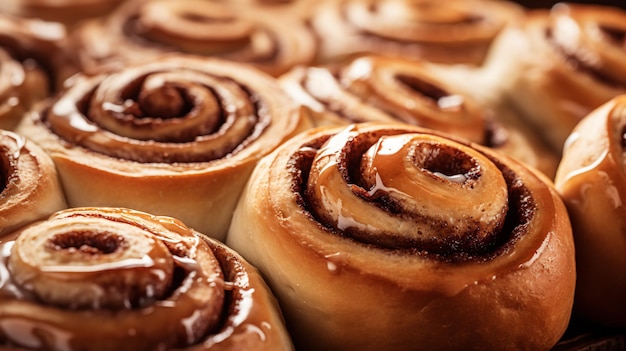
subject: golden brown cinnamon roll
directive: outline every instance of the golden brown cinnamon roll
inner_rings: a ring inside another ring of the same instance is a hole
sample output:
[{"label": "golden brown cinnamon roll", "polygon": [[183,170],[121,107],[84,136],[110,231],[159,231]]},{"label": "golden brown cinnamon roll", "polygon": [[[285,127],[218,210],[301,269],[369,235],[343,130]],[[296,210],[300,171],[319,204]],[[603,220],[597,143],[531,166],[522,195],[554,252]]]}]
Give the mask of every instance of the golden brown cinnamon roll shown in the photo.
[{"label": "golden brown cinnamon roll", "polygon": [[244,184],[257,161],[293,134],[307,127],[307,122],[272,78],[250,67],[217,59],[196,59],[171,56],[156,62],[127,68],[114,73],[92,77],[77,75],[69,88],[49,104],[23,121],[18,130],[40,144],[52,157],[56,164],[71,207],[84,206],[128,207],[160,215],[168,215],[180,219],[193,228],[207,235],[221,239],[226,233],[232,211]]},{"label": "golden brown cinnamon roll", "polygon": [[169,217],[159,217],[131,210],[116,208],[78,208],[57,212],[46,220],[35,223],[16,232],[14,240],[5,240],[1,245],[0,269],[3,278],[0,282],[0,341],[3,350],[26,349],[58,351],[87,350],[293,350],[275,299],[256,270],[231,249],[188,228],[179,221]]},{"label": "golden brown cinnamon roll", "polygon": [[293,138],[261,161],[255,170],[237,207],[226,242],[259,268],[278,297],[298,350],[360,350],[547,349],[555,344],[567,326],[572,306],[575,280],[574,248],[566,209],[551,184],[536,172],[513,160],[480,146],[451,140],[434,131],[398,124],[358,124],[347,127],[314,129]]},{"label": "golden brown cinnamon roll", "polygon": [[520,6],[508,1],[474,0],[451,0],[445,2],[429,0],[340,0],[338,1],[325,1],[315,12],[311,20],[312,26],[321,39],[320,58],[323,62],[362,53],[374,53],[422,59],[439,63],[480,65],[484,58],[493,40],[506,25],[517,20],[524,14]]},{"label": "golden brown cinnamon roll", "polygon": [[576,310],[582,315],[596,322],[622,327],[626,326],[626,301],[622,298],[626,292],[626,245],[624,238],[626,223],[626,212],[623,204],[626,199],[626,184],[624,158],[626,123],[626,96],[619,96],[598,108],[582,120],[573,131],[565,146],[563,158],[559,166],[555,183],[569,210],[574,232],[578,275],[576,295]]},{"label": "golden brown cinnamon roll", "polygon": [[12,230],[48,216],[54,212],[66,208],[66,203],[54,164],[50,158],[41,148],[19,135],[8,131],[0,130],[0,235],[5,235]]},{"label": "golden brown cinnamon roll", "polygon": [[58,0],[54,1],[46,0],[3,0],[0,4],[0,12],[10,13],[10,14],[23,17],[41,19],[47,21],[58,22],[66,26],[70,27],[83,20],[89,18],[102,16],[114,9],[123,0]]},{"label": "golden brown cinnamon roll", "polygon": [[51,95],[53,90],[60,86],[64,78],[74,72],[62,51],[62,43],[65,38],[65,29],[58,24],[24,19],[0,14],[0,129],[12,130],[27,111],[37,102],[46,98]]},{"label": "golden brown cinnamon roll", "polygon": [[363,122],[400,122],[442,131],[492,148],[510,155],[540,170],[552,178],[559,160],[533,135],[525,133],[520,129],[512,128],[504,121],[499,119],[489,108],[482,106],[468,95],[448,84],[424,62],[377,56],[364,56],[344,63],[326,67],[299,67],[282,76],[280,81],[285,91],[295,100],[307,107],[314,123],[318,125],[344,125]]},{"label": "golden brown cinnamon roll", "polygon": [[315,53],[315,44],[313,35],[300,20],[274,13],[270,14],[255,7],[233,6],[227,2],[218,2],[203,0],[139,0],[126,3],[105,19],[92,21],[78,29],[74,38],[76,47],[84,71],[90,72],[109,67],[120,67],[129,62],[136,62],[140,60],[149,60],[164,53],[179,52],[202,56],[214,56],[240,62],[248,63],[272,75],[279,75],[297,64],[308,64],[313,60]]},{"label": "golden brown cinnamon roll", "polygon": [[626,92],[626,12],[617,8],[588,5],[559,3],[550,10],[533,12],[521,27],[508,30],[498,39],[487,65],[491,67],[487,74],[500,78],[498,83],[508,99],[552,146],[557,151],[562,151],[564,141],[578,122],[592,110],[615,96]]}]

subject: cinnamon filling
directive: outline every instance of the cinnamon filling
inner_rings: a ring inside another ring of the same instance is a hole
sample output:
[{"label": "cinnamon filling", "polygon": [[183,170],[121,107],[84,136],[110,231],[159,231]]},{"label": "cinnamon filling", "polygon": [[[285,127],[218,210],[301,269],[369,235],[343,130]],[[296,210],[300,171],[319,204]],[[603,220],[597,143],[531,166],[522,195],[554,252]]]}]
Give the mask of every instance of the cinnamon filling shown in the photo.
[{"label": "cinnamon filling", "polygon": [[201,23],[223,22],[226,23],[233,20],[233,18],[224,16],[218,17],[211,17],[191,12],[186,12],[182,13],[177,14],[185,20],[192,22]]},{"label": "cinnamon filling", "polygon": [[9,183],[10,177],[13,172],[13,168],[10,160],[5,150],[2,150],[2,153],[0,155],[0,195],[5,190]]},{"label": "cinnamon filling", "polygon": [[[22,325],[45,331],[50,324],[65,336],[85,330],[93,332],[93,336],[72,341],[72,348],[83,349],[87,343],[112,336],[110,327],[98,331],[97,324],[113,322],[124,330],[141,330],[136,326],[149,322],[155,328],[147,328],[140,338],[146,343],[138,344],[134,335],[115,335],[107,349],[116,349],[115,343],[135,342],[131,347],[145,349],[181,347],[195,345],[217,332],[228,338],[239,325],[235,320],[244,319],[253,323],[262,323],[248,317],[254,296],[245,267],[223,247],[201,237],[189,248],[191,242],[180,241],[160,232],[159,236],[173,248],[169,251],[180,251],[184,256],[173,255],[175,265],[173,273],[157,271],[160,259],[149,262],[133,277],[127,277],[127,270],[109,271],[105,269],[88,279],[61,281],[59,293],[49,294],[39,288],[32,292],[31,281],[41,277],[28,275],[26,281],[21,281],[16,275],[16,267],[13,261],[19,242],[9,241],[0,245],[0,271],[7,275],[0,282],[0,293],[5,297],[44,306],[50,314],[59,315],[62,320],[69,315],[81,314],[81,319],[57,326],[55,317],[49,315],[21,316]],[[77,230],[60,233],[50,236],[44,243],[45,247],[55,250],[76,250],[90,254],[111,254],[123,248],[132,241],[120,233],[101,231],[90,232]],[[94,305],[76,306],[50,302],[48,298],[71,292],[76,299],[82,299],[85,294],[77,294],[75,290],[86,287],[89,294],[95,292],[109,298],[120,294],[116,289],[123,289],[126,295],[123,311],[102,301]],[[36,333],[19,335],[9,339],[20,345],[32,340],[43,341],[48,340],[47,335]],[[96,285],[104,274],[113,274],[112,280]],[[110,269],[125,262],[111,262],[104,260]],[[224,292],[224,278],[230,281],[231,288]],[[128,262],[130,269],[141,264],[137,262]],[[36,250],[36,248],[22,246],[21,250]],[[115,222],[124,223],[128,221],[116,217]],[[7,331],[5,323],[0,330],[0,334]],[[51,278],[63,273],[54,271]]]},{"label": "cinnamon filling", "polygon": [[[500,223],[495,225],[497,231],[488,235],[478,234],[482,225],[470,220],[465,221],[466,227],[460,229],[466,234],[459,236],[442,236],[435,239],[419,239],[406,237],[401,233],[388,233],[382,236],[374,235],[357,227],[341,229],[317,215],[320,204],[308,190],[309,176],[315,157],[326,141],[325,137],[306,144],[293,154],[288,163],[288,168],[292,181],[292,189],[296,194],[296,203],[304,209],[318,225],[325,229],[350,239],[357,243],[382,250],[390,250],[402,255],[418,255],[448,262],[486,261],[504,253],[523,235],[535,212],[535,204],[529,191],[515,174],[496,160],[490,158],[500,170],[506,182],[508,191],[508,209],[503,215]],[[361,134],[355,134],[354,138],[343,149],[345,163],[338,165],[346,182],[354,194],[382,209],[390,216],[405,219],[409,216],[410,220],[426,222],[432,231],[444,233],[450,229],[447,224],[422,216],[404,213],[401,206],[392,198],[384,194],[373,196],[364,183],[360,169],[360,157],[355,156],[371,146],[371,142],[361,142],[367,138]],[[433,176],[453,183],[468,184],[481,177],[481,169],[471,158],[459,151],[442,145],[435,150],[431,145],[427,145],[414,155],[414,163]]]},{"label": "cinnamon filling", "polygon": [[34,40],[23,39],[23,43],[14,37],[0,34],[0,48],[4,50],[16,60],[22,63],[27,71],[39,70],[43,71],[48,78],[48,91],[53,92],[57,90],[58,70],[54,66],[51,58],[58,54],[54,50],[53,45],[46,45],[43,43],[37,46]]},{"label": "cinnamon filling", "polygon": [[626,29],[618,28],[602,25],[601,24],[600,28],[603,33],[617,46],[626,51]]},{"label": "cinnamon filling", "polygon": [[509,133],[502,123],[499,122],[494,119],[490,118],[485,121],[486,126],[485,129],[485,141],[481,144],[488,147],[493,148],[497,148],[503,146],[508,142],[509,138]]},{"label": "cinnamon filling", "polygon": [[480,168],[474,159],[458,150],[445,145],[435,145],[423,143],[418,146],[419,150],[415,153],[415,164],[420,167],[439,178],[446,179],[450,181],[463,183],[480,178]]},{"label": "cinnamon filling", "polygon": [[170,118],[183,117],[191,111],[193,105],[192,104],[184,89],[178,88],[170,85],[166,85],[159,89],[151,90],[140,94],[138,98],[138,105],[142,114],[135,117],[152,116],[158,116],[158,118],[168,119]]},{"label": "cinnamon filling", "polygon": [[603,84],[624,90],[626,88],[626,84],[620,81],[618,75],[612,75],[601,70],[601,67],[597,67],[590,64],[579,58],[578,54],[584,54],[577,51],[572,53],[565,50],[565,48],[555,39],[551,29],[547,28],[545,31],[545,38],[564,59],[567,64],[573,69],[584,73],[590,76],[595,80]]},{"label": "cinnamon filling", "polygon": [[55,235],[49,239],[47,247],[53,250],[67,250],[71,251],[75,250],[85,254],[97,255],[100,254],[110,254],[122,249],[125,245],[124,237],[113,233],[93,231],[74,231]]},{"label": "cinnamon filling", "polygon": [[216,76],[210,72],[192,70],[183,70],[181,79],[177,79],[175,71],[166,68],[162,70],[149,70],[133,76],[110,76],[100,79],[94,79],[85,86],[75,87],[81,91],[59,97],[51,106],[42,112],[41,119],[60,138],[89,150],[113,157],[144,163],[179,163],[208,162],[232,155],[245,148],[260,137],[272,120],[271,106],[253,90],[233,78]]},{"label": "cinnamon filling", "polygon": [[429,82],[415,77],[404,75],[398,75],[397,80],[402,84],[432,101],[434,105],[438,106],[443,109],[452,110],[458,110],[462,108],[462,103],[452,104],[447,104],[444,100],[449,99],[453,96],[456,96]]},{"label": "cinnamon filling", "polygon": [[143,27],[144,26],[139,25],[139,16],[136,14],[128,17],[124,22],[122,26],[122,32],[125,37],[134,42],[140,45],[145,46],[156,46],[171,47],[164,43],[160,43],[154,42],[149,40],[145,35],[148,29]]}]

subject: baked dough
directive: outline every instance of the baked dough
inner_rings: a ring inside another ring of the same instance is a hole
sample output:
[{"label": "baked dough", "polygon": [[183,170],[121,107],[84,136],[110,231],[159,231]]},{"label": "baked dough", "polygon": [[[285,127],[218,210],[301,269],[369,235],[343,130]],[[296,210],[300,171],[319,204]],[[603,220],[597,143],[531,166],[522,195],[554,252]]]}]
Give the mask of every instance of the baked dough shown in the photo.
[{"label": "baked dough", "polygon": [[316,53],[316,43],[313,34],[298,16],[265,10],[256,6],[237,6],[228,2],[197,0],[129,0],[107,17],[86,23],[76,30],[73,36],[73,47],[78,55],[82,70],[90,73],[122,67],[129,63],[151,60],[164,53],[178,52],[192,55],[218,57],[233,61],[250,64],[272,75],[278,75],[297,65],[311,63]]},{"label": "baked dough", "polygon": [[216,59],[181,57],[173,55],[155,62],[128,67],[115,73],[91,77],[83,75],[76,76],[69,88],[49,104],[31,114],[18,128],[19,132],[30,137],[50,154],[56,164],[70,207],[90,206],[126,207],[177,218],[189,226],[209,236],[223,240],[236,202],[249,175],[258,160],[295,133],[308,128],[308,123],[272,78],[246,65]]},{"label": "baked dough", "polygon": [[8,131],[0,130],[0,237],[20,227],[48,216],[54,212],[66,208],[66,201],[53,163],[49,156],[38,146],[22,136]]},{"label": "baked dough", "polygon": [[624,134],[626,126],[626,96],[622,95],[604,104],[582,120],[573,131],[567,141],[555,181],[556,186],[568,208],[574,232],[578,275],[575,307],[578,314],[597,323],[614,326],[626,327],[626,303],[622,298],[626,292],[626,243],[624,239],[624,232],[626,215],[623,204],[626,199],[626,190],[624,158]]},{"label": "baked dough", "polygon": [[532,12],[522,26],[508,28],[497,40],[485,65],[490,68],[484,74],[498,80],[497,89],[503,91],[506,99],[520,112],[522,116],[551,146],[558,154],[562,151],[565,140],[579,121],[594,109],[616,96],[626,92],[626,54],[623,34],[626,29],[626,11],[613,7],[585,4],[569,4],[561,3],[549,10],[539,10]]},{"label": "baked dough", "polygon": [[226,242],[260,269],[279,299],[297,350],[417,350],[487,349],[491,350],[548,349],[556,344],[568,325],[574,296],[575,274],[574,249],[570,225],[565,207],[550,182],[539,173],[485,147],[449,139],[434,131],[398,124],[360,124],[347,127],[314,129],[291,139],[261,161],[252,176],[236,209]]},{"label": "baked dough", "polygon": [[240,350],[289,351],[293,350],[275,299],[256,270],[231,249],[190,229],[178,220],[120,208],[75,208],[55,213],[50,217],[13,233],[15,238],[2,242],[0,268],[4,276],[0,297],[0,340],[5,350],[155,350]]},{"label": "baked dough", "polygon": [[[479,100],[457,86],[445,71],[446,67],[437,67],[424,61],[418,61],[375,55],[367,55],[332,65],[315,67],[299,67],[280,77],[281,87],[296,101],[305,106],[314,124],[318,126],[337,126],[363,122],[400,122],[432,129],[487,146],[504,153],[540,170],[552,179],[558,163],[558,157],[528,129],[522,126],[491,102],[484,99]],[[481,89],[478,84],[474,89]]]},{"label": "baked dough", "polygon": [[486,0],[448,0],[444,2],[431,0],[346,0],[330,1],[321,1],[311,16],[311,25],[320,39],[319,62],[330,62],[361,54],[381,54],[414,59],[423,59],[434,62],[450,64],[466,64],[476,66],[481,65],[493,41],[503,28],[518,21],[524,14],[523,8],[513,2]]}]

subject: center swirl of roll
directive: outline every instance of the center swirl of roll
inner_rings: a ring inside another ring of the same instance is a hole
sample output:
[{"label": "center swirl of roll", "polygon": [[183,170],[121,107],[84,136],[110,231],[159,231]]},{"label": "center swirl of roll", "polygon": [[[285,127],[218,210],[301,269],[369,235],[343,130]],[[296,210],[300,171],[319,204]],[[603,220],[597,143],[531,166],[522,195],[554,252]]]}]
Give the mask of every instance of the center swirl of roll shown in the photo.
[{"label": "center swirl of roll", "polygon": [[[49,304],[71,308],[112,308],[116,309],[141,307],[164,297],[168,290],[173,279],[174,261],[167,247],[161,242],[148,237],[138,228],[131,225],[119,223],[107,224],[108,230],[93,231],[93,226],[101,224],[99,220],[87,220],[67,228],[56,226],[50,227],[44,234],[33,231],[28,232],[17,240],[9,263],[14,273],[15,280],[20,286],[33,291],[37,298]],[[124,232],[124,237],[115,233]]]},{"label": "center swirl of roll", "polygon": [[507,183],[501,171],[488,157],[469,147],[435,135],[412,133],[389,132],[382,135],[375,133],[359,133],[349,128],[326,141],[313,158],[306,185],[306,196],[311,205],[311,210],[321,223],[361,242],[393,249],[415,249],[445,255],[460,250],[472,254],[493,246],[505,222],[509,206]]},{"label": "center swirl of roll", "polygon": [[140,162],[204,162],[221,158],[236,151],[238,146],[256,137],[269,122],[269,118],[261,100],[245,86],[227,77],[223,77],[198,69],[166,64],[154,67],[148,65],[126,70],[99,78],[82,78],[55,102],[44,114],[43,120],[61,138],[78,145],[109,156]]}]

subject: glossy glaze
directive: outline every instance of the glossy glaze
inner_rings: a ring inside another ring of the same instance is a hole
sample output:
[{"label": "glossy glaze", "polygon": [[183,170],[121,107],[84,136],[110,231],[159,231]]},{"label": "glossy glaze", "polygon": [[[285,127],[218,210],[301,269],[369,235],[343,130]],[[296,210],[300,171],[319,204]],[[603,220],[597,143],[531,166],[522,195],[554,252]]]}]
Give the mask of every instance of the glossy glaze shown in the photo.
[{"label": "glossy glaze", "polygon": [[291,348],[275,309],[255,271],[231,251],[215,241],[203,238],[177,220],[119,208],[78,208],[57,213],[48,219],[16,232],[14,237],[2,243],[0,306],[0,340],[11,345],[37,349],[41,347],[52,350],[167,350],[171,349],[216,350],[231,349],[239,344],[239,349],[287,350]]},{"label": "glossy glaze", "polygon": [[[412,62],[405,59],[395,59],[378,55],[367,55],[330,66],[322,67],[297,68],[282,76],[280,82],[287,93],[296,101],[307,107],[308,114],[317,126],[340,125],[364,122],[397,122],[420,126],[440,131],[493,148],[526,162],[552,177],[557,161],[535,137],[509,124],[492,110],[453,86],[430,65],[422,61]],[[473,89],[482,89],[479,84]]]},{"label": "glossy glaze", "polygon": [[625,246],[623,240],[625,224],[624,219],[624,202],[626,191],[624,184],[624,127],[626,123],[625,111],[626,101],[622,95],[604,104],[582,120],[569,137],[564,150],[564,154],[555,179],[555,183],[568,208],[573,226],[576,246],[577,268],[578,277],[575,307],[581,317],[590,319],[597,323],[615,326],[625,326],[626,321],[623,317],[626,307],[621,298],[626,289],[626,275],[623,271]]},{"label": "glossy glaze", "polygon": [[[564,206],[549,183],[525,167],[486,148],[447,139],[437,132],[399,124],[379,124],[371,123],[338,128],[319,128],[290,139],[257,166],[234,215],[227,242],[256,264],[267,277],[282,304],[297,347],[304,350],[412,350],[416,348],[449,350],[475,347],[493,349],[548,348],[556,343],[569,321],[574,291],[574,254],[569,223]],[[505,206],[493,198],[493,184],[504,183],[496,188],[504,198]],[[466,223],[480,223],[483,219],[497,229],[481,228]],[[457,180],[459,173],[466,177],[463,182],[451,181],[437,172]],[[535,316],[547,314],[556,317],[548,321]],[[545,321],[539,333],[535,323]],[[474,202],[462,200],[476,195]]]}]

